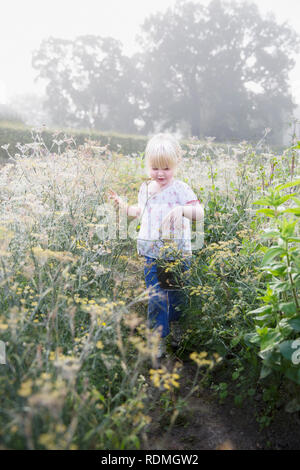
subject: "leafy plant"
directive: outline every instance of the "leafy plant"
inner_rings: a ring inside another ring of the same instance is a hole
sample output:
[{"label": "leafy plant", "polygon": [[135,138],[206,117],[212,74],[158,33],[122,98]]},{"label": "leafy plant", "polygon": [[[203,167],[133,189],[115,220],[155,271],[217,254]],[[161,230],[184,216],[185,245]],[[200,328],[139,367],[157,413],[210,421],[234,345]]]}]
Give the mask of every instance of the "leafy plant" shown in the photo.
[{"label": "leafy plant", "polygon": [[300,307],[298,294],[300,285],[300,272],[299,227],[297,218],[300,214],[300,201],[296,192],[282,195],[281,191],[285,189],[296,188],[300,185],[300,179],[270,189],[268,194],[254,203],[268,207],[257,210],[257,214],[261,214],[273,220],[272,227],[264,230],[263,238],[272,242],[269,246],[262,247],[263,257],[261,264],[261,270],[268,275],[267,287],[261,294],[260,298],[263,303],[260,307],[248,313],[253,317],[256,331],[245,335],[246,343],[260,348],[258,354],[262,361],[261,378],[265,378],[273,371],[277,371],[300,386],[300,367],[299,350],[300,340],[296,341],[300,331]]}]

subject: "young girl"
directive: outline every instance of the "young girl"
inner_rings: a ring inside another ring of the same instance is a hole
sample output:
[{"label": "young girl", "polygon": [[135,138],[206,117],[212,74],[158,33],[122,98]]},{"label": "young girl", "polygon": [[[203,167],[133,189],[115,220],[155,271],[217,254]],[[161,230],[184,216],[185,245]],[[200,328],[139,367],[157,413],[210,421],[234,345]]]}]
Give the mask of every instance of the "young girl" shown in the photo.
[{"label": "young girl", "polygon": [[[165,339],[170,334],[170,323],[178,321],[180,314],[179,307],[182,300],[182,292],[178,290],[170,290],[162,288],[158,281],[157,258],[174,259],[172,254],[179,251],[183,259],[184,269],[188,269],[192,255],[190,221],[203,219],[203,210],[195,194],[187,184],[174,178],[179,163],[181,159],[182,150],[177,140],[169,134],[157,134],[149,140],[145,152],[146,170],[151,179],[141,185],[138,195],[138,205],[128,206],[115,192],[110,191],[109,197],[118,205],[126,209],[127,215],[133,217],[141,217],[141,224],[137,240],[137,249],[139,254],[145,258],[144,272],[146,285],[149,290],[148,319],[151,327],[160,331],[161,339],[158,350],[157,359],[161,358],[165,353],[166,346]],[[168,255],[164,244],[172,238],[172,246],[177,249]]]}]

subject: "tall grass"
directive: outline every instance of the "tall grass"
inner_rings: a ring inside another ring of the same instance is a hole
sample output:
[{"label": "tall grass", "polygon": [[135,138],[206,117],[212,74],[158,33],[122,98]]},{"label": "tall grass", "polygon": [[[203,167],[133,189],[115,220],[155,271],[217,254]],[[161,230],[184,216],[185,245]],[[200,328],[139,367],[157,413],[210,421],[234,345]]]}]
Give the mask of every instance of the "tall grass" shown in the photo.
[{"label": "tall grass", "polygon": [[[18,154],[10,154],[10,161],[0,171],[1,196],[0,215],[0,340],[6,344],[6,364],[1,364],[0,385],[1,389],[0,436],[2,448],[33,449],[133,449],[146,445],[151,420],[150,412],[164,394],[172,405],[172,424],[178,414],[175,391],[179,388],[180,372],[177,362],[169,371],[165,366],[155,370],[155,355],[158,338],[147,331],[146,320],[147,293],[143,279],[143,261],[137,256],[135,241],[131,239],[104,239],[98,236],[103,222],[97,208],[107,201],[105,194],[109,186],[135,204],[139,186],[145,177],[143,158],[136,154],[127,156],[110,152],[107,146],[96,147],[87,143],[77,148],[71,138],[64,142],[64,150],[54,153],[48,150],[40,134],[32,144],[20,145]],[[285,182],[291,163],[289,151],[279,157],[268,153],[258,155],[250,145],[242,144],[228,150],[215,147],[209,141],[200,147],[193,144],[188,148],[177,177],[188,182],[206,206],[205,232],[206,242],[204,249],[194,253],[191,281],[185,289],[186,297],[184,320],[187,329],[181,347],[182,358],[188,352],[199,368],[223,360],[228,352],[239,356],[242,346],[240,332],[249,330],[254,326],[245,315],[246,310],[255,305],[257,294],[255,288],[263,281],[254,269],[258,262],[256,231],[267,222],[255,219],[251,203],[260,192],[274,182]]]}]

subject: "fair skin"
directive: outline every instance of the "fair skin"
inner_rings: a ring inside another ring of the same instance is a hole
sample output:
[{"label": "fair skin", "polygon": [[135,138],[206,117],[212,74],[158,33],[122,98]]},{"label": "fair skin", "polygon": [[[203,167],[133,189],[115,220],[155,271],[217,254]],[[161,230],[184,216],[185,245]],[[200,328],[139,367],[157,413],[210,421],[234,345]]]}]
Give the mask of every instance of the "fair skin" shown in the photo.
[{"label": "fair skin", "polygon": [[[160,228],[162,232],[168,231],[173,226],[175,230],[180,228],[183,216],[191,220],[200,220],[203,216],[203,208],[199,203],[193,206],[189,205],[181,206],[177,206],[172,209],[163,220]],[[175,168],[169,168],[166,164],[162,169],[152,165],[149,170],[149,174],[152,180],[149,185],[149,192],[152,196],[161,191],[171,184],[172,184],[175,171]],[[126,210],[128,216],[135,218],[141,216],[141,210],[137,205],[128,206],[114,191],[110,190],[109,191],[108,197],[114,201],[115,205],[120,207]]]}]

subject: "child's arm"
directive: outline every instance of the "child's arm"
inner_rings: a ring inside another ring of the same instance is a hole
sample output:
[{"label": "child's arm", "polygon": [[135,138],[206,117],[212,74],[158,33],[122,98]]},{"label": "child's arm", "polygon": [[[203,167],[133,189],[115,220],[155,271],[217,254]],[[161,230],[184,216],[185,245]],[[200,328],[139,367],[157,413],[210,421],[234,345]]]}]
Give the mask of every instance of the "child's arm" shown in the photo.
[{"label": "child's arm", "polygon": [[192,221],[196,220],[200,220],[204,218],[204,210],[202,205],[198,203],[195,205],[187,205],[181,206],[182,208],[182,216],[186,217]]},{"label": "child's arm", "polygon": [[108,195],[109,199],[113,200],[116,206],[118,206],[124,210],[125,210],[127,215],[130,217],[135,217],[133,218],[139,217],[141,213],[141,209],[139,206],[135,205],[130,206],[119,197],[114,191],[110,190],[109,189]]},{"label": "child's arm", "polygon": [[191,220],[202,220],[204,216],[204,212],[203,207],[200,203],[194,204],[196,205],[191,205],[177,206],[170,210],[170,211],[163,220],[161,227],[162,232],[170,230],[171,227],[174,227],[176,231],[176,229],[180,229],[182,226],[182,217],[186,217]]},{"label": "child's arm", "polygon": [[135,205],[129,206],[128,204],[126,212],[129,217],[133,217],[135,218],[140,216],[141,214],[141,208],[139,206]]}]

